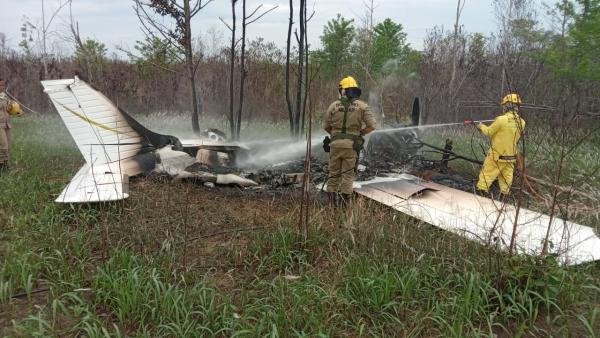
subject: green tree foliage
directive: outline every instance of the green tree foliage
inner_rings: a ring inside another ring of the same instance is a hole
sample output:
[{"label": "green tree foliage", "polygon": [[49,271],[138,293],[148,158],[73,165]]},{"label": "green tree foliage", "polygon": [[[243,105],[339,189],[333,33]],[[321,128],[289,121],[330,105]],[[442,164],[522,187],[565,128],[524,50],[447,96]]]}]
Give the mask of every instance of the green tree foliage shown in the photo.
[{"label": "green tree foliage", "polygon": [[336,18],[329,21],[324,28],[323,34],[320,38],[323,45],[323,49],[315,52],[313,56],[316,61],[320,63],[321,67],[321,72],[326,76],[343,77],[352,63],[351,46],[356,34],[355,26],[353,26],[354,20],[348,20],[338,14]]},{"label": "green tree foliage", "polygon": [[168,68],[169,65],[176,63],[179,59],[177,53],[178,51],[172,46],[168,44],[168,42],[157,37],[146,37],[145,41],[136,41],[135,49],[138,51],[139,57],[132,57],[132,61],[141,66],[152,66],[160,68]]},{"label": "green tree foliage", "polygon": [[554,38],[553,46],[547,51],[546,56],[547,62],[555,73],[559,76],[579,80],[588,80],[598,82],[600,81],[600,55],[598,52],[600,49],[600,0],[577,0],[578,7],[567,1],[563,1],[558,4],[564,8],[573,10],[573,22],[568,29],[568,33],[564,36],[559,35]]},{"label": "green tree foliage", "polygon": [[485,51],[487,40],[483,34],[479,33],[474,33],[471,38],[471,42],[469,46],[468,53],[471,62],[475,62],[478,60],[483,60],[485,57]]},{"label": "green tree foliage", "polygon": [[388,18],[374,27],[374,41],[373,45],[374,51],[373,65],[372,69],[376,72],[388,70],[384,68],[385,63],[391,60],[396,64],[404,64],[408,57],[410,50],[408,43],[406,41],[407,36],[403,29],[402,25],[394,22]]},{"label": "green tree foliage", "polygon": [[515,46],[514,47],[515,50],[521,51],[532,56],[536,56],[536,53],[543,50],[547,47],[550,36],[548,31],[538,28],[538,23],[535,19],[519,19],[511,20],[510,25],[511,32],[513,36]]},{"label": "green tree foliage", "polygon": [[92,83],[100,77],[103,70],[103,66],[105,62],[107,49],[104,44],[92,39],[87,39],[77,46],[75,53],[75,57],[81,69],[85,71],[86,80],[92,82]]},{"label": "green tree foliage", "polygon": [[106,56],[107,49],[104,44],[92,39],[86,39],[82,45],[77,47],[75,54],[76,58],[80,61],[97,65],[102,63]]}]

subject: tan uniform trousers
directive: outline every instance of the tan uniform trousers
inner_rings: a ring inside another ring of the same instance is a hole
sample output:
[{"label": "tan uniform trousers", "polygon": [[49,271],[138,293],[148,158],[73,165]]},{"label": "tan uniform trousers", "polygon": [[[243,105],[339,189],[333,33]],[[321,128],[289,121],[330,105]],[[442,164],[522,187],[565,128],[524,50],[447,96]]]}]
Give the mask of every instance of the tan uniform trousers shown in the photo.
[{"label": "tan uniform trousers", "polygon": [[515,163],[514,161],[498,161],[494,160],[494,155],[488,154],[485,159],[479,175],[479,180],[477,184],[477,189],[487,192],[494,181],[498,179],[500,189],[502,194],[509,194],[513,179],[513,175]]},{"label": "tan uniform trousers", "polygon": [[330,151],[329,164],[329,178],[327,182],[327,192],[335,192],[345,194],[353,194],[353,184],[355,177],[355,171],[354,171],[357,159],[357,152],[352,148],[346,148],[332,147]]},{"label": "tan uniform trousers", "polygon": [[2,126],[0,126],[0,164],[7,164],[9,160],[10,150],[10,143],[11,139],[10,129]]}]

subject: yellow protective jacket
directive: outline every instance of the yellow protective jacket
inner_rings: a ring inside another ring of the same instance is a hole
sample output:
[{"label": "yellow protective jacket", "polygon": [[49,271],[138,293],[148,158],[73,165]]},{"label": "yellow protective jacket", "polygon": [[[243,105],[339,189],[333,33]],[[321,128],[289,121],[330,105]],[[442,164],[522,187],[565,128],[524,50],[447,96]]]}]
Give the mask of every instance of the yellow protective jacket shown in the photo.
[{"label": "yellow protective jacket", "polygon": [[489,127],[482,124],[478,126],[483,134],[491,138],[491,147],[488,156],[491,156],[494,161],[512,162],[516,160],[516,156],[518,152],[518,142],[525,127],[525,122],[515,111],[508,111],[502,115],[497,117]]}]

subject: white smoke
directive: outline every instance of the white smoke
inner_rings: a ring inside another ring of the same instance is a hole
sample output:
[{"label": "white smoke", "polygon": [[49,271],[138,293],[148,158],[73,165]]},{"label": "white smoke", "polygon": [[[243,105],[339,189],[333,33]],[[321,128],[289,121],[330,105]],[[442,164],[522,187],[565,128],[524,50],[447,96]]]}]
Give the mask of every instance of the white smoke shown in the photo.
[{"label": "white smoke", "polygon": [[[252,144],[248,144],[249,148],[253,149],[247,159],[241,159],[237,164],[243,167],[262,167],[287,161],[301,158],[305,155],[307,143],[307,140],[293,142],[287,141],[275,141],[253,142]],[[320,147],[323,139],[324,135],[313,137],[311,141],[311,148]]]}]

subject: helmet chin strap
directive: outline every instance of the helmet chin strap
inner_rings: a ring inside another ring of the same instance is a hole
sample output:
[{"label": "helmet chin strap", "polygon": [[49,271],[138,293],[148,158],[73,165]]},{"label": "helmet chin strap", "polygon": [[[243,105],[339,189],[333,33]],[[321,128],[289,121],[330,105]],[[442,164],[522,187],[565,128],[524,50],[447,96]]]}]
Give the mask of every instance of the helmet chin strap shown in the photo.
[{"label": "helmet chin strap", "polygon": [[518,112],[519,110],[519,106],[515,104],[511,103],[508,103],[502,106],[502,109],[503,113],[504,113],[508,111],[513,111]]}]

